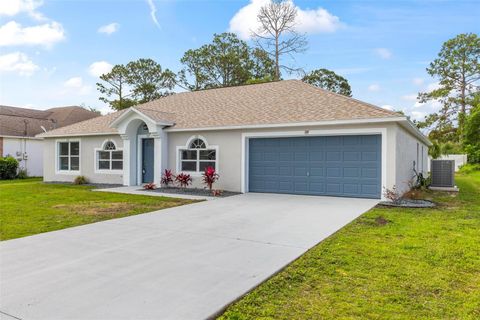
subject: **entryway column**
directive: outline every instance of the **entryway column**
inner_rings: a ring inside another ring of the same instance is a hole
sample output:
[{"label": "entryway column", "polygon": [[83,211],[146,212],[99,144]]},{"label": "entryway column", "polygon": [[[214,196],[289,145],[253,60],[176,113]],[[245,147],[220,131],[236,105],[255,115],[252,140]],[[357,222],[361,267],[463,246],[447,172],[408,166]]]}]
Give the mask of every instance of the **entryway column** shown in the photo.
[{"label": "entryway column", "polygon": [[155,139],[154,140],[154,183],[160,186],[160,182],[162,174],[162,156],[163,152],[162,147],[162,139],[161,134],[157,133],[152,133],[150,136]]},{"label": "entryway column", "polygon": [[121,137],[123,141],[123,185],[127,186],[131,186],[131,181],[130,177],[131,173],[130,168],[131,160],[130,162],[131,141],[128,135],[121,135]]}]

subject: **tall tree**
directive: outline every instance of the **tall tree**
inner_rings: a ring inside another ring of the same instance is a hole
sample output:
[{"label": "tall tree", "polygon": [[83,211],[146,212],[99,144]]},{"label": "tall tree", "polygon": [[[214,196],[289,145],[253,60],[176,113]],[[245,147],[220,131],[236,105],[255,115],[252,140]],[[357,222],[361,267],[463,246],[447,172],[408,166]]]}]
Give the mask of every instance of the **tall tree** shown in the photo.
[{"label": "tall tree", "polygon": [[458,124],[459,133],[454,130],[457,138],[459,138],[465,123],[465,119],[471,108],[474,95],[479,91],[478,81],[480,80],[480,38],[476,34],[470,33],[466,34],[461,34],[445,42],[442,47],[437,57],[426,70],[433,77],[438,78],[439,82],[439,88],[433,91],[419,94],[419,98],[420,102],[426,102],[432,100],[436,100],[442,102],[442,109],[436,114],[431,115],[427,120],[425,125],[430,125],[437,129],[448,128],[456,128],[456,124]]},{"label": "tall tree", "polygon": [[352,91],[347,79],[339,75],[332,71],[323,68],[321,69],[316,69],[305,75],[301,80],[305,82],[323,89],[350,97],[352,96]]},{"label": "tall tree", "polygon": [[305,51],[307,46],[307,41],[305,35],[297,32],[295,28],[296,24],[297,10],[292,1],[286,0],[274,0],[269,2],[260,9],[257,18],[260,24],[259,29],[252,31],[253,38],[258,47],[269,53],[272,58],[275,62],[275,67],[274,80],[279,80],[281,76],[281,68],[289,72],[300,70],[281,64],[280,61],[281,57],[285,55],[293,56],[296,53],[300,53]]},{"label": "tall tree", "polygon": [[[224,33],[220,34],[215,34],[212,43],[204,45],[199,48],[186,51],[180,62],[185,66],[179,73],[177,83],[184,88],[191,90],[196,90],[208,88],[232,86],[246,83],[251,79],[263,78],[271,75],[273,63],[268,55],[258,49],[253,49],[248,46],[246,42],[241,40],[234,33]],[[187,77],[193,78],[190,82]]]},{"label": "tall tree", "polygon": [[134,99],[140,103],[148,102],[170,94],[175,85],[175,74],[168,69],[163,70],[160,64],[151,59],[138,59],[138,60],[130,62],[126,65],[127,73],[127,83],[131,86]]},{"label": "tall tree", "polygon": [[100,78],[104,83],[97,83],[97,90],[103,95],[99,99],[110,106],[113,110],[121,110],[129,107],[135,104],[137,102],[133,99],[131,99],[131,94],[128,81],[128,72],[127,68],[123,65],[115,65],[109,73],[101,75]]},{"label": "tall tree", "polygon": [[480,163],[480,93],[474,98],[473,107],[469,116],[467,116],[465,123],[465,128],[463,134],[463,144],[464,148],[468,155],[468,161],[472,163]]}]

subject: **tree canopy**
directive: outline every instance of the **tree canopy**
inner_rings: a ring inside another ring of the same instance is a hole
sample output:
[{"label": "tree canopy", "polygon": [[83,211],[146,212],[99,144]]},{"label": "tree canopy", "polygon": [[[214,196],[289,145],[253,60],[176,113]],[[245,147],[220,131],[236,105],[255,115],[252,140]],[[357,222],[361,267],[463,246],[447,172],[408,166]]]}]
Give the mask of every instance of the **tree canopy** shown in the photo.
[{"label": "tree canopy", "polygon": [[224,33],[220,34],[215,34],[212,43],[204,45],[197,49],[189,49],[180,60],[184,67],[179,73],[177,83],[181,86],[189,90],[197,90],[209,88],[232,86],[244,84],[253,79],[261,79],[269,77],[273,74],[273,61],[262,51],[249,47],[245,41],[241,40],[233,33]]},{"label": "tree canopy", "polygon": [[426,70],[430,75],[438,80],[439,87],[431,92],[420,93],[419,98],[420,102],[424,102],[435,100],[442,103],[442,107],[440,111],[427,117],[424,126],[429,126],[440,132],[448,131],[458,138],[463,128],[467,116],[472,106],[473,99],[479,91],[478,81],[480,80],[480,38],[475,34],[469,33],[467,34],[461,34],[445,42],[442,47],[437,57]]},{"label": "tree canopy", "polygon": [[352,91],[347,79],[339,75],[332,71],[323,68],[321,69],[316,69],[305,75],[301,80],[305,82],[323,89],[350,97],[352,96]]},{"label": "tree canopy", "polygon": [[140,59],[130,62],[126,65],[115,65],[109,73],[101,75],[100,78],[103,82],[97,83],[97,89],[102,95],[99,99],[108,104],[113,110],[121,110],[132,106],[139,103],[144,103],[164,96],[170,94],[175,85],[175,74],[171,71],[167,69],[163,70],[160,64],[151,59]]}]

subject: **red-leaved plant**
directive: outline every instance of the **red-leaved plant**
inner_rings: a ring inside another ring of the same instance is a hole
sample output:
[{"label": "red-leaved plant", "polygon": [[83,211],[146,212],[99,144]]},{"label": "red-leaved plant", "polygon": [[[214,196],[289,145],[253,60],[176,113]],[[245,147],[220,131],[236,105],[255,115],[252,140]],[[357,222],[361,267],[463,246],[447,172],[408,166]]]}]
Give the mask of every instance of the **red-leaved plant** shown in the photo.
[{"label": "red-leaved plant", "polygon": [[161,178],[161,184],[166,186],[167,187],[174,182],[174,178],[175,178],[171,170],[167,169],[165,169],[164,173]]},{"label": "red-leaved plant", "polygon": [[179,187],[185,188],[190,184],[192,183],[192,178],[190,174],[183,173],[179,173],[175,178],[175,181],[181,186]]},{"label": "red-leaved plant", "polygon": [[206,167],[202,175],[202,177],[204,184],[206,184],[210,191],[211,189],[212,191],[212,187],[215,182],[219,179],[219,175],[218,174],[213,167],[209,166],[207,167]]},{"label": "red-leaved plant", "polygon": [[153,183],[148,183],[143,186],[144,189],[147,190],[152,190],[156,189],[156,185],[152,182]]}]

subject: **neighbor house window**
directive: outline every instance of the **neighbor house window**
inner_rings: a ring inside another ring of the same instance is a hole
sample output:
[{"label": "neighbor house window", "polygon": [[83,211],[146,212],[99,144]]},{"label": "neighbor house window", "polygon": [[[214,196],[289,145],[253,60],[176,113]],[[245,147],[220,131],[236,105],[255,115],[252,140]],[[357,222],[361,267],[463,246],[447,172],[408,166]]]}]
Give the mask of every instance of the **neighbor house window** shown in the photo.
[{"label": "neighbor house window", "polygon": [[118,150],[114,142],[108,141],[104,143],[102,150],[97,150],[97,170],[123,170],[123,150]]},{"label": "neighbor house window", "polygon": [[215,148],[208,147],[205,141],[199,138],[194,138],[186,148],[179,150],[180,154],[180,171],[198,172],[202,172],[209,166],[217,169],[217,149]]},{"label": "neighbor house window", "polygon": [[67,142],[58,142],[58,167],[60,171],[80,171],[80,141],[69,141]]}]

